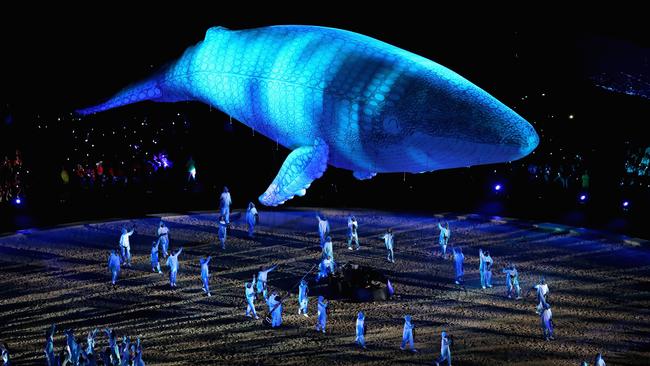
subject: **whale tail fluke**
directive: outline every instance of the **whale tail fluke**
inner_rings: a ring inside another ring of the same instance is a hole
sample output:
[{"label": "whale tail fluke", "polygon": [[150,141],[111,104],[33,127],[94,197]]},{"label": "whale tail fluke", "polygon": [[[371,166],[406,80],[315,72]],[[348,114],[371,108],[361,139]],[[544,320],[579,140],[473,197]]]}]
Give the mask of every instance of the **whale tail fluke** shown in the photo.
[{"label": "whale tail fluke", "polygon": [[100,104],[75,111],[81,115],[87,115],[96,113],[143,101],[149,100],[159,102],[172,102],[188,100],[191,99],[186,94],[175,90],[164,83],[162,78],[157,76],[132,85],[125,88],[108,100]]}]

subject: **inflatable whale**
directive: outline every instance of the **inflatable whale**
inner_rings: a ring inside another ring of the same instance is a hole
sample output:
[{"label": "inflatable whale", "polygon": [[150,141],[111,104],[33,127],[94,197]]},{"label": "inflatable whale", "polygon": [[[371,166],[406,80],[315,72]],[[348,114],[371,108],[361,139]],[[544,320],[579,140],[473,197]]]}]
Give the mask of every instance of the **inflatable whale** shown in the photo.
[{"label": "inflatable whale", "polygon": [[146,100],[158,102],[200,101],[213,106],[280,144],[292,150],[267,190],[258,198],[262,204],[276,206],[297,195],[302,196],[313,181],[323,175],[328,164],[352,171],[357,179],[368,179],[378,173],[401,172],[419,173],[443,169],[512,161],[524,157],[536,148],[540,140],[533,127],[519,115],[486,92],[454,72],[428,59],[364,35],[338,29],[315,26],[286,25],[243,30],[231,30],[221,27],[210,28],[202,41],[186,50],[182,57],[151,77],[126,88],[104,103],[77,111],[86,115]]}]

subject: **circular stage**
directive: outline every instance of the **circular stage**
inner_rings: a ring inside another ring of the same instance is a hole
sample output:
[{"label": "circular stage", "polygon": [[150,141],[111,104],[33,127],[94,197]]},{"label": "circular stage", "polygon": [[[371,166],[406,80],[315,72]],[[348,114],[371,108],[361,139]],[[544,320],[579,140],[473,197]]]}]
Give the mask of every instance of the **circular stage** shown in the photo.
[{"label": "circular stage", "polygon": [[[235,212],[225,251],[216,246],[216,214],[162,215],[170,229],[171,248],[183,247],[176,289],[170,289],[167,274],[152,273],[149,254],[159,217],[76,225],[45,230],[33,230],[0,237],[0,341],[8,343],[14,363],[22,365],[43,365],[44,330],[56,322],[55,350],[61,350],[65,345],[63,329],[74,328],[81,341],[91,328],[111,326],[119,334],[142,338],[145,362],[152,365],[209,364],[269,364],[300,365],[333,364],[380,365],[430,363],[440,353],[440,334],[443,329],[454,336],[452,351],[454,365],[577,365],[602,351],[609,365],[646,365],[650,355],[650,250],[625,246],[622,242],[573,231],[542,230],[516,221],[497,221],[466,217],[450,217],[451,245],[461,245],[465,256],[465,289],[454,286],[453,262],[431,255],[437,249],[438,219],[431,216],[358,210],[353,212],[359,221],[361,251],[348,251],[345,236],[348,210],[323,210],[330,220],[336,261],[340,264],[351,262],[381,271],[391,282],[396,294],[390,299],[374,302],[331,301],[326,335],[315,331],[317,297],[310,297],[308,318],[298,314],[297,286],[284,302],[283,326],[279,329],[264,329],[258,321],[244,317],[244,284],[263,266],[275,263],[279,267],[268,275],[270,288],[288,292],[318,260],[320,251],[314,210],[261,211],[257,237],[248,240],[243,222]],[[116,287],[111,286],[106,264],[109,250],[117,247],[121,226],[137,226],[131,239],[133,267],[123,269]],[[556,340],[543,341],[534,293],[527,290],[543,275],[547,278],[556,329]],[[504,276],[500,271],[509,262],[517,263],[524,299],[517,301],[504,297]],[[478,247],[488,248],[494,260],[494,288],[481,290],[478,274]],[[413,316],[416,354],[399,350],[405,314]],[[199,257],[211,254],[211,297],[206,297],[201,290]],[[355,319],[360,309],[366,313],[366,351],[354,345]],[[387,262],[384,244],[379,236],[390,226],[395,234],[395,264]],[[96,351],[108,346],[104,334],[98,336]],[[261,316],[266,315],[267,306],[260,299],[255,304]]]}]

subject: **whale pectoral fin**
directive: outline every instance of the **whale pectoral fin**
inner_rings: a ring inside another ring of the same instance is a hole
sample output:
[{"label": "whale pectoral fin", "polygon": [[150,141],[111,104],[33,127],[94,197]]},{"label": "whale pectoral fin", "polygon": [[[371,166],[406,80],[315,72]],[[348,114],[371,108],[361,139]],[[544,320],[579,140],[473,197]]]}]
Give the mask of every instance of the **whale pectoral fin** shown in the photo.
[{"label": "whale pectoral fin", "polygon": [[373,178],[378,173],[374,172],[356,171],[354,171],[353,174],[354,177],[359,180],[365,180]]},{"label": "whale pectoral fin", "polygon": [[329,150],[328,146],[322,139],[318,138],[312,146],[305,146],[297,148],[288,155],[276,177],[266,191],[259,197],[259,201],[263,204],[269,206],[277,206],[292,198],[296,195],[303,196],[306,194],[306,190],[314,180],[321,177],[327,168]]}]

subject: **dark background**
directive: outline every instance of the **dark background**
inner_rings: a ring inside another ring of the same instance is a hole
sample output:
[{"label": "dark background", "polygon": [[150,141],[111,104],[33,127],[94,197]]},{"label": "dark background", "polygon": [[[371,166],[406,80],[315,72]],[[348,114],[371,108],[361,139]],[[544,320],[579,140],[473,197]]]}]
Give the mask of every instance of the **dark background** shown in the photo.
[{"label": "dark background", "polygon": [[[349,172],[330,167],[324,176],[313,184],[305,197],[290,200],[286,206],[362,207],[407,210],[478,212],[560,222],[650,237],[643,219],[649,204],[650,187],[620,187],[627,148],[650,146],[647,129],[650,112],[647,90],[649,40],[641,9],[606,9],[597,15],[584,9],[517,10],[467,13],[467,9],[431,9],[410,4],[397,8],[353,11],[332,3],[261,9],[250,3],[237,10],[220,5],[209,8],[197,4],[181,9],[166,7],[105,9],[101,8],[4,9],[0,24],[2,47],[0,85],[0,154],[11,156],[19,148],[28,173],[23,204],[0,204],[0,231],[80,220],[136,216],[151,212],[216,209],[222,185],[229,185],[237,208],[255,200],[269,185],[289,151],[279,146],[211,107],[198,103],[155,104],[143,103],[80,119],[72,114],[73,110],[101,102],[122,88],[145,77],[182,54],[187,47],[200,41],[209,27],[219,25],[234,29],[280,24],[311,24],[341,28],[371,36],[431,59],[459,73],[517,111],[535,126],[542,140],[535,153],[518,162],[436,172],[421,175],[385,174],[368,181],[356,181]],[[132,161],[144,161],[158,151],[166,150],[175,166],[167,172],[141,176],[128,185],[106,189],[84,189],[72,183],[64,188],[58,175],[63,166],[70,171],[78,163],[92,165],[99,160],[130,169]],[[528,179],[527,164],[560,164],[578,154],[592,177],[587,203],[578,203],[579,188],[564,189]],[[196,162],[198,183],[187,185],[185,163],[190,155]],[[622,70],[640,81],[621,93],[617,77]],[[595,85],[593,75],[610,74],[614,91]],[[497,182],[505,187],[497,194],[492,188]],[[622,200],[631,202],[628,210],[622,210]]]}]

